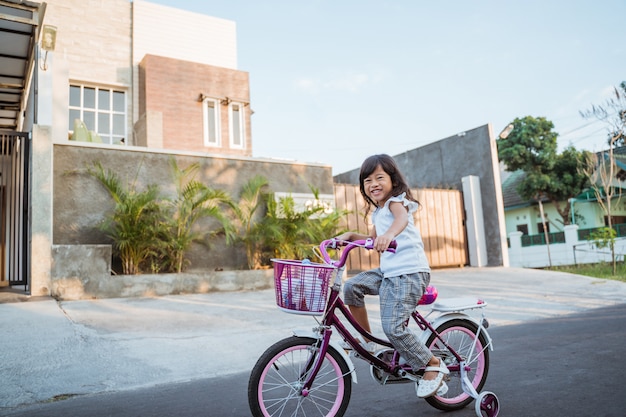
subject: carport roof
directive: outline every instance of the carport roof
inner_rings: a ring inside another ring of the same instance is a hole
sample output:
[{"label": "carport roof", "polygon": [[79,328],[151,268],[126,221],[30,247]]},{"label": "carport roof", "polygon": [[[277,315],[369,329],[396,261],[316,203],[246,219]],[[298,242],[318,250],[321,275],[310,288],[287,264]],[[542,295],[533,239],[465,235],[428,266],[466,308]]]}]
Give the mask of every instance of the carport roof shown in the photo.
[{"label": "carport roof", "polygon": [[46,4],[19,0],[0,0],[0,130],[8,130],[15,131],[23,129],[23,121],[31,79],[33,75],[37,44],[45,11]]}]

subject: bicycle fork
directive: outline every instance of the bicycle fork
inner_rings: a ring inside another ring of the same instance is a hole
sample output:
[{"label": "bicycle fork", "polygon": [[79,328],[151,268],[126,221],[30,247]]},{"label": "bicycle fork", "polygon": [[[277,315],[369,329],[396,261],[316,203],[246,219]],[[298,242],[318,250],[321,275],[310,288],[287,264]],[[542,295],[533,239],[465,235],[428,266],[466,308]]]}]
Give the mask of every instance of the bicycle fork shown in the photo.
[{"label": "bicycle fork", "polygon": [[[483,333],[487,340],[487,345],[483,347],[483,350],[488,349],[493,350],[492,341],[487,332],[488,322],[485,317],[484,312],[481,312],[481,316],[474,340],[467,358],[473,358],[475,349],[481,333]],[[467,373],[469,368],[467,365],[465,360],[460,360],[459,363],[460,367],[462,390],[475,399],[479,398],[480,394],[476,390],[469,379]]]},{"label": "bicycle fork", "polygon": [[314,332],[302,332],[294,331],[294,335],[298,337],[312,337],[318,340],[317,344],[311,347],[311,352],[299,380],[304,380],[299,393],[304,397],[308,396],[317,375],[320,370],[325,357],[331,347],[338,352],[347,365],[349,371],[340,376],[342,377],[351,373],[353,382],[357,383],[356,371],[353,362],[340,346],[335,346],[335,342],[331,341],[332,328],[326,327]]},{"label": "bicycle fork", "polygon": [[[468,363],[466,359],[470,359],[474,357],[475,351],[480,334],[483,334],[487,342],[483,349],[493,350],[493,343],[491,338],[486,329],[488,325],[484,312],[481,312],[480,320],[476,320],[459,310],[439,316],[431,325],[425,319],[421,324],[419,320],[415,320],[423,331],[427,329],[433,334],[437,334],[435,330],[448,321],[454,319],[458,319],[471,320],[477,325],[477,329],[474,335],[474,340],[468,353],[467,358],[463,358],[454,350],[440,337],[436,336],[437,340],[445,346],[448,352],[452,353],[455,357],[459,365],[459,370],[461,377],[462,390],[475,399],[479,398],[480,394],[476,391],[469,378],[468,373],[473,365],[472,363]],[[414,314],[421,316],[416,311]]]}]

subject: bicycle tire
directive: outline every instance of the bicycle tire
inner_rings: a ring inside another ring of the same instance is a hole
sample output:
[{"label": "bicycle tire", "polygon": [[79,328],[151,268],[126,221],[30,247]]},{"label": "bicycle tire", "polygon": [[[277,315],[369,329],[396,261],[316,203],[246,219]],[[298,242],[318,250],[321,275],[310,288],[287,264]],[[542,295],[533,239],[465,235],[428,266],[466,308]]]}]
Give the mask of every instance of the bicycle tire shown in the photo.
[{"label": "bicycle tire", "polygon": [[[466,362],[471,369],[468,373],[468,377],[477,392],[481,391],[486,381],[489,369],[489,347],[485,335],[481,332],[477,338],[478,325],[469,320],[459,319],[453,319],[442,324],[436,330],[441,336]],[[444,396],[437,395],[425,398],[428,404],[442,411],[454,411],[464,408],[474,400],[472,396],[463,391],[460,371],[451,371],[447,382],[449,390]],[[458,361],[432,333],[427,340],[426,345],[434,355],[444,359],[447,365],[458,365]],[[468,357],[472,349],[475,344],[471,358]]]},{"label": "bicycle tire", "polygon": [[311,355],[317,355],[319,340],[314,338],[293,336],[279,341],[267,349],[257,361],[251,372],[248,387],[248,400],[251,413],[254,417],[297,416],[341,417],[347,409],[351,395],[352,381],[348,364],[335,349],[329,347],[321,367],[307,396],[301,395],[300,390],[308,373],[305,365],[311,362]]}]

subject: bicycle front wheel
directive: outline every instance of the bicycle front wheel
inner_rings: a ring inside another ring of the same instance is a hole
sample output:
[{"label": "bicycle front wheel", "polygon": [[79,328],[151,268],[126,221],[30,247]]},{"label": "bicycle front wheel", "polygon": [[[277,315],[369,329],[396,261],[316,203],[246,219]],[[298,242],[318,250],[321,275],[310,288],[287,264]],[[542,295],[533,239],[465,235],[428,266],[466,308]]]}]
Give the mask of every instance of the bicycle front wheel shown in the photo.
[{"label": "bicycle front wheel", "polygon": [[306,397],[301,391],[318,351],[319,340],[313,338],[293,336],[277,342],[263,353],[252,370],[248,387],[248,402],[253,416],[258,417],[284,416],[331,417],[341,417],[347,409],[351,394],[351,377],[348,365],[338,352],[331,348],[327,351],[319,371]]},{"label": "bicycle front wheel", "polygon": [[[468,369],[467,374],[470,382],[477,392],[481,391],[486,381],[489,368],[489,347],[485,336],[482,332],[478,334],[478,326],[472,321],[460,319],[454,319],[444,323],[436,329],[444,341],[462,357]],[[447,383],[449,390],[445,395],[440,396],[436,395],[425,399],[431,406],[444,411],[452,411],[462,409],[472,402],[474,398],[463,390],[460,370],[451,370]],[[426,345],[434,355],[443,359],[448,367],[454,366],[458,367],[459,361],[433,333],[428,339]]]}]

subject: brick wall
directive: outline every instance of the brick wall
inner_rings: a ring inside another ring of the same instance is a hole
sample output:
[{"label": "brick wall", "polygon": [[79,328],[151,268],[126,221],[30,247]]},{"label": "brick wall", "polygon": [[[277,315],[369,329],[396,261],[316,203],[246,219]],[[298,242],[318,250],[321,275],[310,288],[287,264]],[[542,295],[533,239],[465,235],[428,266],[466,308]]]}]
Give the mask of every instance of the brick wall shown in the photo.
[{"label": "brick wall", "polygon": [[230,149],[228,105],[221,105],[220,111],[221,121],[221,148],[205,147],[203,136],[203,108],[199,98],[202,93],[213,98],[230,98],[238,102],[249,103],[249,76],[247,72],[146,54],[140,65],[139,85],[145,89],[139,92],[140,116],[152,112],[162,113],[163,148],[170,149],[224,154],[229,155],[252,156],[249,106],[244,107],[245,123],[245,145],[243,149]]}]

